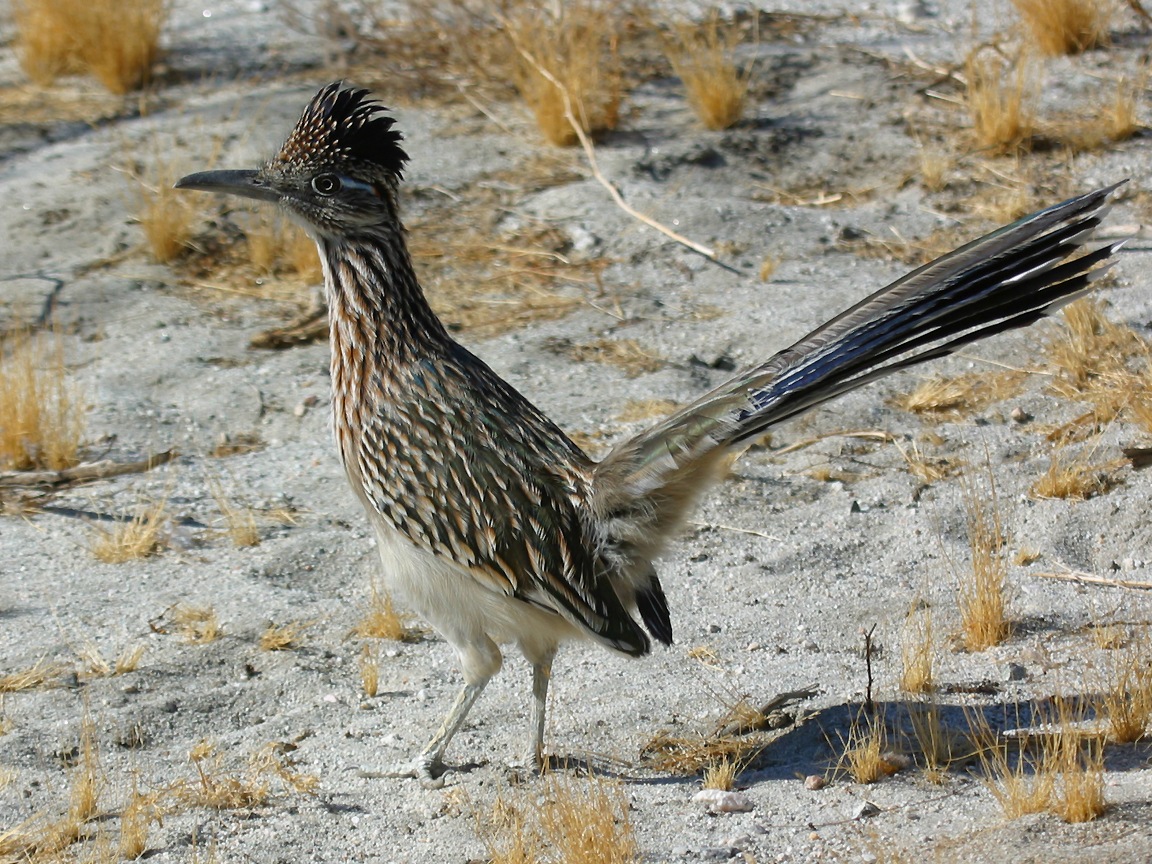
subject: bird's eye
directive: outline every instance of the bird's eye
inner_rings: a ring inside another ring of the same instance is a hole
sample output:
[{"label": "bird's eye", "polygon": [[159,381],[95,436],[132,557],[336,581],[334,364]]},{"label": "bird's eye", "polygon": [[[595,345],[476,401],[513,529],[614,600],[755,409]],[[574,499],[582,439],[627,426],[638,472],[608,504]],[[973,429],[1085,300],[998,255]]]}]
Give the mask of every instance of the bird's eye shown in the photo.
[{"label": "bird's eye", "polygon": [[341,182],[338,176],[331,174],[321,174],[313,179],[311,185],[315,192],[321,195],[328,196],[335,194],[341,187]]}]

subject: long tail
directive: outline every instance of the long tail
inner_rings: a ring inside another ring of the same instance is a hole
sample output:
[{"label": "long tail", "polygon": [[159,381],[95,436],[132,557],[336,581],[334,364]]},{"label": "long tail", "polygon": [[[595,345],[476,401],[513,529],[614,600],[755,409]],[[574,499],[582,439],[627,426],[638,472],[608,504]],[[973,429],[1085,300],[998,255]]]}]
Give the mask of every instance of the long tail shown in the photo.
[{"label": "long tail", "polygon": [[1106,215],[1115,184],[1032,214],[947,254],[887,286],[831,320],[759,366],[743,372],[612,451],[596,469],[597,511],[607,528],[605,544],[617,552],[626,572],[628,560],[642,568],[676,529],[728,456],[774,425],[893,372],[952,353],[966,344],[1014,328],[1026,326],[1086,293],[1123,241],[1104,245],[1077,256]]}]

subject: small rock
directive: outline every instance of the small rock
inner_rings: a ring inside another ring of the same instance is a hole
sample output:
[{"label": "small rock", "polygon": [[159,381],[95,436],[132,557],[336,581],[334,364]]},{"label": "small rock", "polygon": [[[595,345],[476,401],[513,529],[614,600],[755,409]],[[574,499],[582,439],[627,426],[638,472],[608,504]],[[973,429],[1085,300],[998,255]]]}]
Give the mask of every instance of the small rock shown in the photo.
[{"label": "small rock", "polygon": [[1023,409],[1017,406],[1010,411],[1010,416],[1013,421],[1019,424],[1023,424],[1029,422],[1033,419],[1033,416]]},{"label": "small rock", "polygon": [[880,759],[887,768],[887,773],[892,774],[905,770],[913,764],[911,758],[905,754],[892,751],[887,751],[882,753]]},{"label": "small rock", "polygon": [[748,812],[754,809],[754,804],[748,796],[741,792],[712,789],[704,789],[694,795],[692,799],[693,803],[704,803],[709,811],[713,813],[738,812]]},{"label": "small rock", "polygon": [[870,801],[865,800],[857,807],[852,818],[857,819],[869,818],[877,815],[882,811],[877,805]]},{"label": "small rock", "polygon": [[1019,663],[1011,662],[1007,664],[1007,670],[1006,677],[1008,681],[1022,681],[1027,679],[1027,670],[1025,666]]},{"label": "small rock", "polygon": [[828,785],[826,778],[821,775],[813,774],[807,776],[804,781],[804,785],[807,790],[816,791],[823,789]]}]

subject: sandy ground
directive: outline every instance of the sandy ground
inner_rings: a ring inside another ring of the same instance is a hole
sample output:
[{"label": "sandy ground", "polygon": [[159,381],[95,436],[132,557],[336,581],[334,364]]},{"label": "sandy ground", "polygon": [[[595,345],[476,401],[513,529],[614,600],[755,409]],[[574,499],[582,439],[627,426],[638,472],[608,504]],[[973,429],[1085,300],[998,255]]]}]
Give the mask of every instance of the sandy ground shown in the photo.
[{"label": "sandy ground", "polygon": [[[350,634],[364,615],[377,563],[365,519],[346,485],[330,441],[325,343],[276,352],[250,349],[251,337],[290,318],[293,306],[252,298],[253,276],[191,275],[152,263],[142,247],[132,169],[252,166],[273,150],[312,91],[332,78],[333,43],[288,28],[269,3],[173,2],[164,84],[144,112],[74,78],[59,83],[47,108],[5,109],[0,127],[0,320],[6,328],[33,323],[52,294],[74,375],[90,402],[88,455],[125,461],[174,447],[181,457],[164,468],[62,492],[39,512],[0,517],[0,674],[60,663],[47,686],[5,695],[0,706],[0,829],[35,833],[66,814],[86,714],[103,784],[97,814],[71,852],[92,855],[117,837],[127,795],[199,783],[188,753],[204,739],[216,746],[216,775],[245,777],[251,755],[278,741],[291,770],[320,781],[303,795],[265,771],[266,800],[232,809],[174,805],[148,835],[150,861],[464,861],[488,855],[477,825],[498,799],[526,813],[544,806],[541,780],[511,788],[503,765],[521,753],[527,726],[528,668],[511,655],[450,750],[450,759],[480,765],[436,790],[372,774],[418,749],[460,685],[452,650],[436,636],[379,645]],[[1085,405],[1050,396],[1043,347],[1058,331],[1049,324],[976,346],[960,358],[872,387],[777,432],[709,496],[662,567],[678,643],[639,662],[577,645],[559,655],[547,729],[551,750],[620,777],[643,860],[1145,861],[1151,859],[1152,773],[1146,744],[1108,747],[1104,816],[1076,826],[1044,813],[1009,822],[972,765],[956,765],[936,784],[916,765],[867,787],[833,770],[866,691],[861,631],[875,626],[874,689],[896,734],[915,707],[898,687],[904,618],[916,602],[932,606],[939,692],[947,724],[966,729],[965,709],[1008,729],[1035,699],[1097,693],[1119,649],[1102,649],[1093,633],[1113,624],[1121,636],[1147,632],[1150,604],[1141,592],[1067,584],[1038,575],[1065,569],[1149,581],[1152,545],[1146,512],[1152,473],[1114,469],[1120,485],[1089,501],[1037,500],[1027,494],[1053,453],[1044,431],[1083,414]],[[567,237],[569,255],[608,262],[598,281],[557,289],[577,301],[569,315],[459,337],[580,439],[600,447],[645,422],[621,419],[643,399],[686,401],[724,377],[723,366],[757,361],[908,268],[904,263],[848,249],[855,237],[914,240],[957,225],[971,237],[993,225],[974,208],[1023,176],[1041,204],[1127,177],[1132,181],[1109,221],[1119,229],[1141,223],[1152,169],[1143,137],[1074,158],[960,159],[944,192],[929,194],[917,180],[918,140],[963,148],[963,114],[922,90],[951,91],[922,67],[956,63],[974,40],[1011,24],[1006,8],[873,3],[859,19],[839,14],[758,46],[757,96],[745,122],[729,132],[701,132],[673,80],[645,84],[630,95],[624,130],[599,144],[600,164],[633,205],[704,243],[719,244],[732,273],[670,242],[619,212],[573,153],[571,181],[537,190],[516,188],[515,172],[547,150],[520,105],[400,104],[396,112],[413,158],[407,188],[410,222],[438,201],[498,182],[509,184],[493,240],[540,219]],[[916,446],[930,457],[962,460],[981,483],[994,475],[1009,554],[1030,549],[1036,562],[1009,568],[1012,637],[980,654],[958,651],[956,581],[970,559],[958,477],[923,485],[900,453]],[[819,691],[740,779],[752,811],[714,816],[692,800],[700,778],[652,770],[640,752],[656,734],[703,735],[741,695],[756,703],[810,684]],[[1117,16],[1114,48],[1046,64],[1041,111],[1083,113],[1112,96],[1111,79],[1134,72],[1147,41],[1134,18]],[[1012,397],[968,414],[919,419],[889,402],[926,376],[1005,369],[1035,370]],[[160,555],[117,566],[92,557],[96,529],[165,497],[171,519]],[[1110,316],[1148,337],[1152,316],[1146,242],[1139,236],[1124,250],[1105,294]],[[1148,434],[1123,418],[1067,452],[1098,466],[1117,462],[1121,446],[1149,443]],[[260,514],[260,545],[236,549],[224,533],[214,490]],[[638,373],[564,349],[605,340],[632,340],[657,361]],[[214,609],[223,635],[206,645],[188,644],[169,624],[176,604]],[[9,42],[0,47],[0,99],[14,105],[28,94]],[[269,624],[309,623],[293,650],[264,652],[257,642]],[[83,656],[117,657],[139,645],[145,650],[135,672],[97,675]],[[366,645],[379,656],[379,694],[364,696],[359,665]],[[210,455],[222,436],[254,436],[261,448],[222,459]],[[755,277],[766,257],[780,262],[768,283]],[[824,790],[804,788],[809,773],[833,780]],[[887,440],[845,437],[854,430],[886,431]]]}]

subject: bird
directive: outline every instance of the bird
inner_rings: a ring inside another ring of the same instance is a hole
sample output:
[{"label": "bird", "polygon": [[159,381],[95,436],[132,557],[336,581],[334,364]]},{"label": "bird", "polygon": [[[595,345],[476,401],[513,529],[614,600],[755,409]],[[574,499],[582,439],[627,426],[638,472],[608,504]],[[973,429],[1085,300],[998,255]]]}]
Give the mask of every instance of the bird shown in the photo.
[{"label": "bird", "polygon": [[1122,181],[1028,215],[946,254],[873,293],[766,360],[743,371],[593,460],[533,403],[455,339],[427,302],[416,275],[400,214],[400,188],[408,159],[394,115],[369,91],[338,80],[317,91],[277,153],[257,169],[204,171],[180,178],[176,188],[231,194],[273,203],[303,227],[318,247],[328,306],[334,438],[343,467],[374,528],[382,564],[392,588],[450,644],[458,656],[464,684],[439,728],[424,748],[398,772],[433,785],[444,782],[446,748],[503,660],[501,646],[516,645],[533,670],[526,763],[537,771],[545,766],[545,710],[554,657],[564,642],[591,642],[636,658],[673,639],[670,608],[655,565],[702,494],[721,479],[732,459],[774,426],[877,379],[950,353],[979,339],[1031,324],[1091,290],[1123,241],[1092,241]]}]

